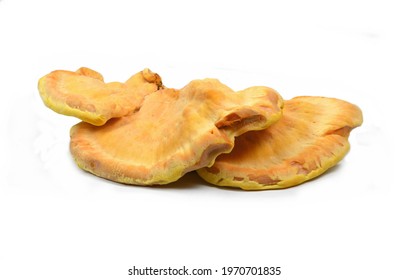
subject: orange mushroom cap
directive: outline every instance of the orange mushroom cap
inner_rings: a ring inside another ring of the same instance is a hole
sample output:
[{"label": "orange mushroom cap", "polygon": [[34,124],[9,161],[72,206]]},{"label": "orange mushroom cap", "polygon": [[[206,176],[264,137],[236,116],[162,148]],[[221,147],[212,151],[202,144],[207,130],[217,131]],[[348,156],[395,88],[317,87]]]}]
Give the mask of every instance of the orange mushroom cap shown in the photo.
[{"label": "orange mushroom cap", "polygon": [[198,174],[207,181],[214,185],[236,187],[248,190],[280,189],[297,185],[320,175],[340,161],[348,153],[350,146],[348,140],[349,133],[354,128],[362,124],[362,112],[358,107],[345,101],[332,98],[303,96],[294,98],[285,102],[282,119],[264,130],[248,132],[238,137],[231,153],[220,155],[212,166],[198,170]]},{"label": "orange mushroom cap", "polygon": [[139,108],[144,96],[161,88],[162,84],[160,76],[147,69],[144,70],[132,76],[129,80],[124,83],[117,82],[105,83],[101,74],[89,68],[82,67],[75,72],[62,70],[56,70],[46,75],[39,80],[38,87],[42,100],[46,106],[58,113],[70,116],[74,116],[86,122],[99,126],[105,124],[109,119],[124,116]]},{"label": "orange mushroom cap", "polygon": [[75,160],[80,167],[98,176],[111,180],[128,184],[147,185],[165,184],[175,181],[187,172],[213,164],[216,157],[221,154],[230,152],[234,145],[234,137],[251,130],[265,129],[281,117],[281,110],[283,102],[279,94],[271,88],[263,87],[253,87],[242,91],[236,92],[214,79],[194,80],[180,90],[170,89],[163,89],[145,96],[140,108],[129,115],[110,120],[104,125],[99,127],[83,122],[76,125],[71,129],[71,138],[70,149]]}]

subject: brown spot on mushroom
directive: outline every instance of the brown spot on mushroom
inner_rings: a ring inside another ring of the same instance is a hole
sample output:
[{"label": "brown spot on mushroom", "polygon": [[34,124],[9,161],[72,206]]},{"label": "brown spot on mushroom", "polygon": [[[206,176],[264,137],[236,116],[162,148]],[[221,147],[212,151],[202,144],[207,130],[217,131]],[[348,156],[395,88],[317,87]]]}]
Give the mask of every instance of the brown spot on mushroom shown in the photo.
[{"label": "brown spot on mushroom", "polygon": [[248,177],[251,181],[254,181],[260,183],[258,184],[267,185],[274,185],[280,182],[280,180],[276,179],[272,179],[270,176],[266,175],[259,175],[249,174]]},{"label": "brown spot on mushroom", "polygon": [[295,174],[308,174],[309,172],[309,170],[303,166],[300,162],[296,161],[293,161],[289,164],[293,167],[297,168],[297,173]]},{"label": "brown spot on mushroom", "polygon": [[218,174],[220,171],[217,167],[214,166],[206,168],[206,170],[210,173],[214,174]]}]

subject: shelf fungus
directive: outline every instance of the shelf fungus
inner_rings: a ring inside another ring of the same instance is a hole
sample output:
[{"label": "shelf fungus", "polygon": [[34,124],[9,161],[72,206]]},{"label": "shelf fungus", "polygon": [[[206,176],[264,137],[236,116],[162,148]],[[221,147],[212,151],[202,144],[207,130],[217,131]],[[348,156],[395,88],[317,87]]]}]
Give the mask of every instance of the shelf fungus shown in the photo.
[{"label": "shelf fungus", "polygon": [[99,126],[104,124],[110,119],[127,115],[132,112],[140,106],[144,96],[161,88],[162,84],[160,76],[147,69],[135,74],[124,83],[117,82],[105,83],[102,75],[94,70],[83,67],[74,72],[62,70],[56,70],[46,75],[39,80],[38,87],[42,100],[46,106],[58,113],[70,116],[74,116],[88,123]]},{"label": "shelf fungus", "polygon": [[297,185],[320,175],[338,163],[347,153],[350,147],[348,140],[349,132],[362,124],[362,112],[358,107],[345,101],[333,98],[301,96],[285,101],[282,117],[279,121],[262,131],[252,131],[237,137],[234,148],[231,153],[220,155],[212,166],[203,168],[197,171],[202,178],[215,185],[241,188],[247,190],[281,189]]},{"label": "shelf fungus", "polygon": [[216,79],[193,80],[181,89],[164,88],[160,76],[146,68],[132,76],[125,82],[105,82],[101,74],[91,69],[83,67],[75,71],[56,70],[39,79],[38,86],[40,95],[45,105],[58,113],[79,118],[81,122],[71,128],[70,152],[80,168],[102,178],[122,183],[136,185],[163,185],[176,181],[187,172],[196,171],[204,180],[215,185],[252,190],[281,189],[295,186],[322,174],[342,160],[350,148],[348,138],[351,131],[363,123],[362,111],[355,105],[339,99],[322,97],[300,96],[286,101],[272,88],[260,86],[252,87],[236,92]]},{"label": "shelf fungus", "polygon": [[129,114],[108,120],[103,126],[96,126],[86,122],[82,122],[72,127],[71,134],[70,150],[79,167],[98,176],[111,180],[127,184],[146,185],[161,185],[175,181],[188,172],[211,165],[219,154],[230,152],[234,145],[234,138],[248,131],[265,129],[280,118],[283,101],[279,94],[272,89],[265,87],[252,87],[245,90],[236,92],[214,79],[193,80],[181,90],[164,88],[143,96],[143,100],[139,106]]}]

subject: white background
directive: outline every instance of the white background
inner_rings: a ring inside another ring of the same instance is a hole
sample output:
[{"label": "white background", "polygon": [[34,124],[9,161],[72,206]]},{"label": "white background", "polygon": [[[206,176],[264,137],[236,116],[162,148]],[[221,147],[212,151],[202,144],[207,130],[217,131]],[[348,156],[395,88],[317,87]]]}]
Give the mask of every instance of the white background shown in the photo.
[{"label": "white background", "polygon": [[[402,1],[212,1],[92,1],[0,0],[0,90],[1,100],[0,279],[144,279],[126,275],[131,266],[210,268],[219,270],[224,266],[281,266],[282,276],[271,279],[408,279],[407,205],[406,160],[406,103],[408,70],[407,10]],[[351,152],[339,165],[322,177],[294,188],[280,191],[248,192],[211,187],[192,173],[170,186],[159,188],[125,186],[92,176],[76,167],[68,151],[69,129],[78,120],[56,114],[42,104],[37,91],[37,82],[40,77],[56,69],[75,70],[84,65],[101,72],[107,81],[123,81],[146,66],[161,75],[167,87],[180,88],[193,79],[209,77],[217,78],[235,90],[255,85],[275,87],[286,99],[299,95],[318,95],[342,98],[360,106],[364,113],[364,125],[351,133]],[[242,277],[221,276],[191,277],[193,279],[269,279],[265,276]],[[182,279],[178,277],[146,277],[145,279]]]}]

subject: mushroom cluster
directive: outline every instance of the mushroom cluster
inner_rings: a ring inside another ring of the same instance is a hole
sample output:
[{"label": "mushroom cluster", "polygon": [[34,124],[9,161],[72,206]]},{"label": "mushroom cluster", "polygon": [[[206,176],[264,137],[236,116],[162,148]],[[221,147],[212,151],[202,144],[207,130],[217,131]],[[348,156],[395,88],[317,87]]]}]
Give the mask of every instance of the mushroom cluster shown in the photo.
[{"label": "mushroom cluster", "polygon": [[305,96],[284,100],[272,87],[256,86],[236,92],[216,79],[194,80],[181,89],[166,88],[162,83],[161,77],[148,69],[138,72],[123,83],[115,82],[105,83],[102,75],[91,69],[83,67],[75,71],[56,70],[39,79],[38,86],[41,98],[46,106],[58,113],[76,117],[83,120],[71,128],[70,152],[79,167],[97,176],[121,183],[136,185],[163,185],[176,181],[188,172],[195,171],[205,180],[214,185],[253,190],[278,189],[294,186],[320,175],[340,161],[349,151],[348,137],[351,130],[362,124],[362,112],[358,107],[345,101],[333,98]]}]

